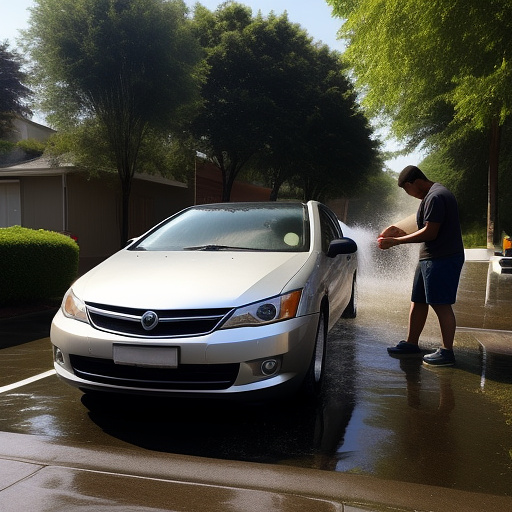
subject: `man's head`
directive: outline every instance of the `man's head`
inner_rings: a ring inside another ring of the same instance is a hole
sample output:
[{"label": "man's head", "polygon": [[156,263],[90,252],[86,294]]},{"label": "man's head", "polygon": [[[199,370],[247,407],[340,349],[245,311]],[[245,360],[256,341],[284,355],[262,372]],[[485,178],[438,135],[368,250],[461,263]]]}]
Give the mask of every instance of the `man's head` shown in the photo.
[{"label": "man's head", "polygon": [[420,179],[426,181],[428,181],[427,177],[424,174],[417,166],[409,165],[402,170],[398,178],[398,186],[402,188],[405,183],[414,183],[415,179]]},{"label": "man's head", "polygon": [[408,195],[415,197],[419,199],[423,199],[432,185],[433,184],[423,173],[417,166],[409,165],[402,170],[399,176],[398,181],[399,187],[403,188]]}]

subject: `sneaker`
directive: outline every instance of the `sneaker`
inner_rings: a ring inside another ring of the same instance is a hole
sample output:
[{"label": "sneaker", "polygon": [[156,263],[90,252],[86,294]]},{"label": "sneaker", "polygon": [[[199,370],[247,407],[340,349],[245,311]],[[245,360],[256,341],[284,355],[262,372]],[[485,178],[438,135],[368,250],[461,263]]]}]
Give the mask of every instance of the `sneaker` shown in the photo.
[{"label": "sneaker", "polygon": [[419,354],[421,351],[418,346],[418,345],[406,342],[407,341],[401,340],[396,346],[392,347],[388,347],[387,350],[390,355],[408,355]]},{"label": "sneaker", "polygon": [[434,366],[453,366],[455,363],[455,358],[453,350],[443,349],[445,348],[439,348],[436,352],[424,356],[422,361],[426,364]]}]

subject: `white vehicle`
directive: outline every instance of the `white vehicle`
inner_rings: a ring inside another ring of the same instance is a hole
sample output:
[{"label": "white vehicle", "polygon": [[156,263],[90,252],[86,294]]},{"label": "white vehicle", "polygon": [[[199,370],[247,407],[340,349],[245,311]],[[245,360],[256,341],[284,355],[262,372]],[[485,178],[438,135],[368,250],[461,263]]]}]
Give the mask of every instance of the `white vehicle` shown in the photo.
[{"label": "white vehicle", "polygon": [[357,246],[353,240],[344,237],[335,214],[321,203],[225,203],[190,207],[164,221],[77,280],[67,292],[51,326],[55,372],[66,382],[85,391],[181,396],[241,397],[276,396],[279,391],[294,392],[302,387],[310,391],[320,391],[325,363],[327,332],[341,316],[354,317],[356,313]]}]

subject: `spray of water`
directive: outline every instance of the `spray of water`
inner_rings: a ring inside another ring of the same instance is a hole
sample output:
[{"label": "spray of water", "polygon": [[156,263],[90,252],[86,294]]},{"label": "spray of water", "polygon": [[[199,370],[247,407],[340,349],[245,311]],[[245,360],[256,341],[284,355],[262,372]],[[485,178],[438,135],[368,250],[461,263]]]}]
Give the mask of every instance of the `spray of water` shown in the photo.
[{"label": "spray of water", "polygon": [[411,281],[418,258],[418,246],[414,244],[401,245],[387,250],[380,250],[377,245],[377,238],[381,229],[388,224],[381,223],[379,229],[375,229],[370,226],[349,226],[340,222],[344,235],[354,240],[358,246],[358,277],[363,284],[367,282],[388,286],[399,287],[403,290],[410,289]]}]

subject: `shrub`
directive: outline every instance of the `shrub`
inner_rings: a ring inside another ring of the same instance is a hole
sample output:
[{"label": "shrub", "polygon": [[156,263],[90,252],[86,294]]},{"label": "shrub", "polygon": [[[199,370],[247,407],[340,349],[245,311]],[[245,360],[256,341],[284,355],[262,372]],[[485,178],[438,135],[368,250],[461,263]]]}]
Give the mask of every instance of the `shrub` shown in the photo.
[{"label": "shrub", "polygon": [[24,152],[28,158],[35,158],[41,156],[44,152],[45,144],[35,139],[25,139],[16,143],[16,146],[24,151]]},{"label": "shrub", "polygon": [[7,228],[0,228],[0,306],[45,302],[62,297],[67,289],[77,276],[79,247],[71,238],[58,233],[44,230],[34,230],[17,226]]},{"label": "shrub", "polygon": [[6,155],[10,153],[15,149],[16,145],[15,143],[7,141],[8,140],[0,140],[0,156],[2,156]]},{"label": "shrub", "polygon": [[462,226],[462,236],[465,249],[474,248],[485,248],[487,245],[487,229],[485,223],[471,223],[471,224]]},{"label": "shrub", "polygon": [[4,166],[16,164],[39,157],[44,153],[45,144],[33,139],[26,139],[15,143],[4,140],[0,140],[0,165]]}]

